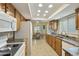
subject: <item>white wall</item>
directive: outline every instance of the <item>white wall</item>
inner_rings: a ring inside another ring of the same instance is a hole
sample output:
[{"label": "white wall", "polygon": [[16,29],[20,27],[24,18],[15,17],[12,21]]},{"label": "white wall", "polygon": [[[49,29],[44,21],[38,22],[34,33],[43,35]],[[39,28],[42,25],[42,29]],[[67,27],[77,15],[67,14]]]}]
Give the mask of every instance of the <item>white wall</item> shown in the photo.
[{"label": "white wall", "polygon": [[30,30],[28,21],[23,21],[22,20],[20,29],[17,33],[16,31],[15,38],[18,39],[23,39],[29,36],[29,30]]}]

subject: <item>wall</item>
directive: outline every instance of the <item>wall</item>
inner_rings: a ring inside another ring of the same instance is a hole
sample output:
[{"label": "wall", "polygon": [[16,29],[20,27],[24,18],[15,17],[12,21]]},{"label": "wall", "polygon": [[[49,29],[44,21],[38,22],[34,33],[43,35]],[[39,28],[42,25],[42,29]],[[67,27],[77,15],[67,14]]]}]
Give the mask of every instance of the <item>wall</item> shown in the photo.
[{"label": "wall", "polygon": [[27,36],[29,36],[26,34],[30,32],[28,32],[29,28],[28,30],[29,26],[29,25],[26,21],[22,21],[21,23],[20,30],[16,32],[15,37],[17,39],[23,39]]},{"label": "wall", "polygon": [[[46,34],[47,30],[46,31],[47,26],[47,22],[40,21],[39,20],[37,24],[37,21],[33,21],[35,22],[32,22],[33,26],[33,34],[36,34],[36,32],[40,32],[42,34]],[[38,31],[34,29],[37,28],[38,28]],[[45,26],[45,29],[42,27]]]}]

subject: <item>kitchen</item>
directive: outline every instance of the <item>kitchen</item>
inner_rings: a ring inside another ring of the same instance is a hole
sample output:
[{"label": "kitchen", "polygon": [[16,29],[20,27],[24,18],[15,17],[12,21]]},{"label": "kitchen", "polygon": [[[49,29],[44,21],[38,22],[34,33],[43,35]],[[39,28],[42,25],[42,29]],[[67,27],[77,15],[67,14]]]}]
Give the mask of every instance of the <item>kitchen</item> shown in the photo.
[{"label": "kitchen", "polygon": [[[0,48],[1,48],[0,51],[0,56],[24,56],[26,54],[25,51],[25,46],[26,42],[25,44],[26,40],[22,39],[24,38],[15,38],[15,35],[17,37],[18,31],[19,33],[21,23],[20,22],[25,20],[25,17],[12,5],[14,4],[8,3],[0,3],[0,23],[1,21],[0,26],[0,43],[1,41]],[[28,28],[29,25],[26,24]],[[29,21],[26,22],[29,23]],[[26,29],[29,30],[29,29],[30,28]],[[27,33],[26,37],[28,35]],[[14,33],[16,33],[17,31],[17,34]]]},{"label": "kitchen", "polygon": [[78,56],[79,54],[79,14],[78,16],[79,12],[79,3],[72,3],[74,4],[68,3],[0,3],[0,43],[1,41],[0,46],[0,56],[41,56],[39,55],[44,56]]}]

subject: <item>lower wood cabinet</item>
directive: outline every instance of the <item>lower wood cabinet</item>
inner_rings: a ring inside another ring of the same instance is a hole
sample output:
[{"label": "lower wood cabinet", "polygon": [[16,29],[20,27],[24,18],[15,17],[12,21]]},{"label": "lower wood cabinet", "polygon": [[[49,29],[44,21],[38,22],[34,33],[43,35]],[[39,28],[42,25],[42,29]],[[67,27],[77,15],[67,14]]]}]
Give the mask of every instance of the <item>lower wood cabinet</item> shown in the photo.
[{"label": "lower wood cabinet", "polygon": [[47,42],[51,47],[51,39],[50,35],[46,35]]},{"label": "lower wood cabinet", "polygon": [[55,46],[56,47],[55,43],[56,43],[55,37],[51,36],[51,47],[55,50],[56,50]]},{"label": "lower wood cabinet", "polygon": [[66,51],[65,52],[65,56],[73,56],[71,54]]},{"label": "lower wood cabinet", "polygon": [[62,56],[62,40],[58,38],[56,38],[56,48],[55,46],[56,50],[56,53],[60,56]]},{"label": "lower wood cabinet", "polygon": [[54,49],[59,56],[62,56],[62,40],[60,38],[50,35],[46,35],[46,39],[48,44]]}]

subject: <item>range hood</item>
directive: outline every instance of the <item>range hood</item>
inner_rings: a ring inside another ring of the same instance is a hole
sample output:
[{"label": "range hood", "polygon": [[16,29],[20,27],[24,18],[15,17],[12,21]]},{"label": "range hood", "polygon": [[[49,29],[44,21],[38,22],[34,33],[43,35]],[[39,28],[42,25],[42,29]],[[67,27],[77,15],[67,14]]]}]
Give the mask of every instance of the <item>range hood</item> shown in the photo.
[{"label": "range hood", "polygon": [[16,31],[16,27],[17,29],[16,25],[17,21],[16,18],[13,17],[9,15],[2,11],[0,11],[0,32],[5,32]]}]

